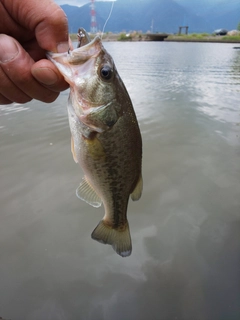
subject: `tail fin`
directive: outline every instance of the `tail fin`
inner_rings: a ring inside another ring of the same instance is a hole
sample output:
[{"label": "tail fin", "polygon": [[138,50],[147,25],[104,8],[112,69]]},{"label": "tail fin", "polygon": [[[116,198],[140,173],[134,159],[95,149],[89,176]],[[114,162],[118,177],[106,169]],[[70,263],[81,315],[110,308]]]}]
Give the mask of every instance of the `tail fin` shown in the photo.
[{"label": "tail fin", "polygon": [[93,239],[105,244],[110,244],[113,248],[120,256],[125,257],[131,255],[132,249],[131,238],[128,223],[127,221],[124,230],[120,229],[115,229],[108,225],[102,220],[93,231],[91,236]]}]

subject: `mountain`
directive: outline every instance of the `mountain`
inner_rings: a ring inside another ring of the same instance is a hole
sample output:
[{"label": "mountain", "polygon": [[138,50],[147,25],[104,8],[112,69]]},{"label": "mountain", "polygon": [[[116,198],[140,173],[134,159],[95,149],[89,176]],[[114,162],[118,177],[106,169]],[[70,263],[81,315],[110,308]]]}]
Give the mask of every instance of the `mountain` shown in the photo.
[{"label": "mountain", "polygon": [[[178,32],[178,27],[182,25],[189,25],[189,33],[198,32],[205,32],[212,33],[214,29],[223,28],[229,30],[236,29],[240,19],[240,1],[232,0],[216,0],[209,2],[209,0],[142,0],[119,0],[114,3],[112,14],[106,26],[105,31],[120,32],[124,31],[128,32],[133,30],[145,32],[149,31],[158,32],[174,33]],[[89,31],[90,29],[90,3],[80,7],[65,5],[61,6],[67,15],[69,22],[69,29],[70,33],[76,33],[79,27],[83,27]],[[111,9],[112,2],[105,1],[97,2],[95,4],[96,17],[98,30],[102,30]]]}]

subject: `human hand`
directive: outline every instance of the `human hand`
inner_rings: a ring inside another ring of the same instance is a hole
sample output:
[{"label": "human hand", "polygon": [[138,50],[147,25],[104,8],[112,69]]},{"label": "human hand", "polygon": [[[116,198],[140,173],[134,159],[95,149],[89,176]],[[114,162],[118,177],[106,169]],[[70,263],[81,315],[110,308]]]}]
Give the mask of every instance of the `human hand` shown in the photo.
[{"label": "human hand", "polygon": [[14,102],[25,103],[33,99],[40,100],[47,103],[54,101],[58,96],[60,91],[65,90],[68,86],[59,72],[52,62],[46,59],[45,51],[60,52],[65,52],[69,49],[68,38],[68,24],[66,16],[60,7],[51,0],[2,0],[0,3],[0,14],[1,18],[0,23],[0,104],[8,104]]}]

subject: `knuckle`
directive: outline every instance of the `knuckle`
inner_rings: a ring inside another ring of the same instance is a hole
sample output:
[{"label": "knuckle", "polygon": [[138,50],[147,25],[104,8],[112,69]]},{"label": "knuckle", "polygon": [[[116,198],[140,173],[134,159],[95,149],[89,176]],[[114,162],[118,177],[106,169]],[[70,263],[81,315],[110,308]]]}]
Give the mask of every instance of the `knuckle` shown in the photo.
[{"label": "knuckle", "polygon": [[29,102],[33,99],[32,98],[28,96],[23,95],[25,96],[23,96],[19,95],[21,96],[17,96],[14,98],[14,102],[22,104]]},{"label": "knuckle", "polygon": [[40,100],[46,103],[51,103],[55,101],[59,95],[59,93],[55,92],[49,92],[49,93],[42,97]]},{"label": "knuckle", "polygon": [[20,72],[16,74],[15,83],[18,85],[24,85],[30,83],[31,79],[32,81],[31,77],[32,78],[30,73],[28,72],[30,71],[25,72],[21,71],[23,72]]},{"label": "knuckle", "polygon": [[8,99],[4,97],[0,97],[0,105],[12,104],[11,103],[13,102]]}]

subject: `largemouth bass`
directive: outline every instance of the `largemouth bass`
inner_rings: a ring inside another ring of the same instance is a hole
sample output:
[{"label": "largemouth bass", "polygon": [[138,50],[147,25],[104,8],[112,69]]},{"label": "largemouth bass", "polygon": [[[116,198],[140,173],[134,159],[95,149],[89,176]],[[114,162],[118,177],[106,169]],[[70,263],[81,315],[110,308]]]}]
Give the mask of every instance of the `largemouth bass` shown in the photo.
[{"label": "largemouth bass", "polygon": [[98,207],[103,203],[105,210],[105,215],[92,233],[92,238],[104,244],[110,244],[117,253],[123,257],[130,256],[132,249],[131,239],[127,217],[127,207],[130,194],[133,201],[141,197],[143,183],[141,171],[142,151],[142,140],[136,116],[128,93],[118,73],[112,58],[103,46],[101,39],[97,36],[91,41],[86,32],[81,29],[83,39],[78,48],[68,52],[59,54],[53,53],[48,53],[48,58],[55,64],[70,86],[70,92],[68,106],[69,123],[72,137],[71,148],[74,160],[82,167],[85,176],[76,191],[78,197],[94,207]]}]

